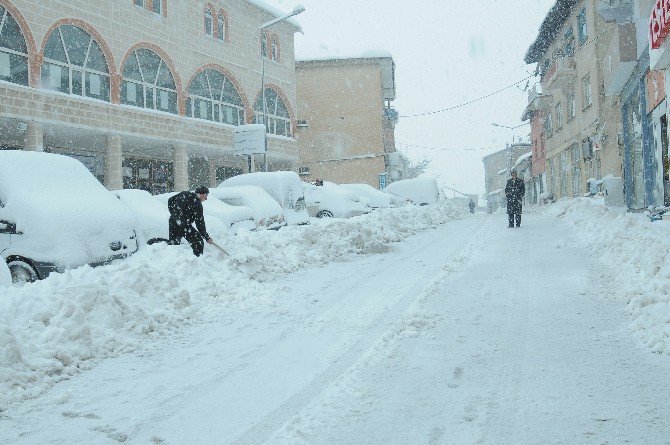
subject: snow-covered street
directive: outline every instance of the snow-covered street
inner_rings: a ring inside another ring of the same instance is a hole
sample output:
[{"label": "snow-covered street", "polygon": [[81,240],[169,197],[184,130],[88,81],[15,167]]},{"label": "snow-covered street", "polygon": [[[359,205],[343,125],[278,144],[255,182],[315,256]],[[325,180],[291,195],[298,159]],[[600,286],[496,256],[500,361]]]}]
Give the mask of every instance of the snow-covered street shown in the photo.
[{"label": "snow-covered street", "polygon": [[298,270],[261,283],[263,294],[219,307],[211,305],[198,322],[148,340],[131,352],[102,359],[93,367],[57,383],[36,398],[10,403],[0,415],[0,442],[16,444],[109,443],[201,444],[318,443],[666,443],[670,433],[670,400],[667,396],[670,355],[652,353],[635,339],[613,275],[618,270],[609,269],[574,242],[571,229],[548,213],[525,215],[522,229],[506,229],[504,215],[463,217],[416,234],[399,243],[378,244],[336,262]]}]

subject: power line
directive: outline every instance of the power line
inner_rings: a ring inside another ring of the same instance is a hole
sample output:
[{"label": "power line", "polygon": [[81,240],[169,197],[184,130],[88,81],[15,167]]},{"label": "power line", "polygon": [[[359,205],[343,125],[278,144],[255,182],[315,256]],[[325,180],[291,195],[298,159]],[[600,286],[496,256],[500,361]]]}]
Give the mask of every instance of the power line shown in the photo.
[{"label": "power line", "polygon": [[464,103],[454,106],[434,111],[423,113],[407,115],[400,115],[399,117],[405,118],[426,116],[440,113],[464,107],[488,98],[516,86],[520,83],[535,77],[534,75],[530,75],[507,86],[488,94]]},{"label": "power line", "polygon": [[479,151],[497,149],[503,149],[499,146],[480,147],[472,148],[455,148],[435,147],[413,144],[409,144],[398,142],[399,148],[407,147],[416,148],[439,151]]}]

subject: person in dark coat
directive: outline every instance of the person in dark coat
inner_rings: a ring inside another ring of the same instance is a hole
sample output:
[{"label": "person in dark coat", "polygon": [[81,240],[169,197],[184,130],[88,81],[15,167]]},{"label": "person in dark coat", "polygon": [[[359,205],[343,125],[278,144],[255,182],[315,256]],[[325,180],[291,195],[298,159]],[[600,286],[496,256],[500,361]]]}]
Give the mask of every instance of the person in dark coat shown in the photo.
[{"label": "person in dark coat", "polygon": [[473,200],[470,200],[469,204],[470,213],[473,214],[474,214],[475,206],[476,206]]},{"label": "person in dark coat", "polygon": [[169,225],[169,239],[168,244],[177,245],[181,243],[181,238],[185,238],[189,243],[195,255],[200,256],[204,250],[204,238],[210,245],[213,241],[207,232],[204,219],[202,202],[206,201],[209,193],[208,187],[200,186],[193,192],[187,191],[183,191],[169,198],[168,203],[168,208],[170,212]]},{"label": "person in dark coat", "polygon": [[505,193],[507,200],[507,210],[510,228],[514,227],[516,222],[516,227],[520,227],[522,208],[522,200],[525,193],[525,186],[523,181],[517,175],[516,171],[511,171],[511,177],[507,182],[505,189]]}]

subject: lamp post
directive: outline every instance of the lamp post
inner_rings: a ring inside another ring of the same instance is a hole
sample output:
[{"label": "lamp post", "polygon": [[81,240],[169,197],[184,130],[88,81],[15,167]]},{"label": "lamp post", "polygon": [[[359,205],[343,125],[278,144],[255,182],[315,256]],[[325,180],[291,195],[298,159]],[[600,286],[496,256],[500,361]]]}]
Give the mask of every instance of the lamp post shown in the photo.
[{"label": "lamp post", "polygon": [[[262,105],[262,123],[265,128],[265,140],[264,167],[264,171],[268,171],[267,150],[267,112],[265,88],[265,83],[264,79],[265,73],[265,60],[266,56],[262,50],[262,42],[261,45],[261,83]],[[305,7],[302,5],[297,5],[292,12],[280,17],[274,19],[263,24],[259,28],[261,43],[263,38],[263,32],[266,28],[299,14],[305,11]],[[251,171],[251,156],[250,154],[249,166]],[[266,47],[266,51],[271,51],[271,48]]]},{"label": "lamp post", "polygon": [[502,125],[497,123],[493,123],[490,125],[497,127],[504,128],[508,129],[512,131],[512,144],[508,144],[507,149],[508,147],[508,166],[507,164],[508,174],[511,170],[512,164],[512,147],[515,138],[514,134],[514,130],[523,126],[528,125],[529,122],[525,122],[515,126],[510,126]]}]

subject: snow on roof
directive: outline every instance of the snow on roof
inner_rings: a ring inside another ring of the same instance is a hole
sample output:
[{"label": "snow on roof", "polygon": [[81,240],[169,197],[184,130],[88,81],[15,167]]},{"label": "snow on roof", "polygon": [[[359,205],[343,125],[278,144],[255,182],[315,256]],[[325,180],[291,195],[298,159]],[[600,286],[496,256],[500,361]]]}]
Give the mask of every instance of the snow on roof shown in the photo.
[{"label": "snow on roof", "polygon": [[[271,14],[277,18],[281,17],[287,14],[286,12],[283,12],[274,6],[262,0],[245,0],[249,3]],[[302,28],[300,24],[292,18],[288,18],[290,19],[284,20],[297,28],[302,32]]]},{"label": "snow on roof", "polygon": [[551,8],[544,20],[539,30],[538,36],[528,50],[525,56],[524,61],[528,64],[539,62],[540,59],[559,34],[562,26],[568,19],[572,10],[578,2],[578,0],[557,0],[556,4]]},{"label": "snow on roof", "polygon": [[297,59],[296,58],[296,62],[325,61],[337,61],[351,59],[363,59],[386,58],[392,58],[392,54],[385,50],[368,50],[361,53],[343,54],[332,55],[310,56],[305,57]]},{"label": "snow on roof", "polygon": [[532,152],[528,152],[520,156],[515,163],[514,166],[515,167],[519,165],[524,161],[532,156]]}]

